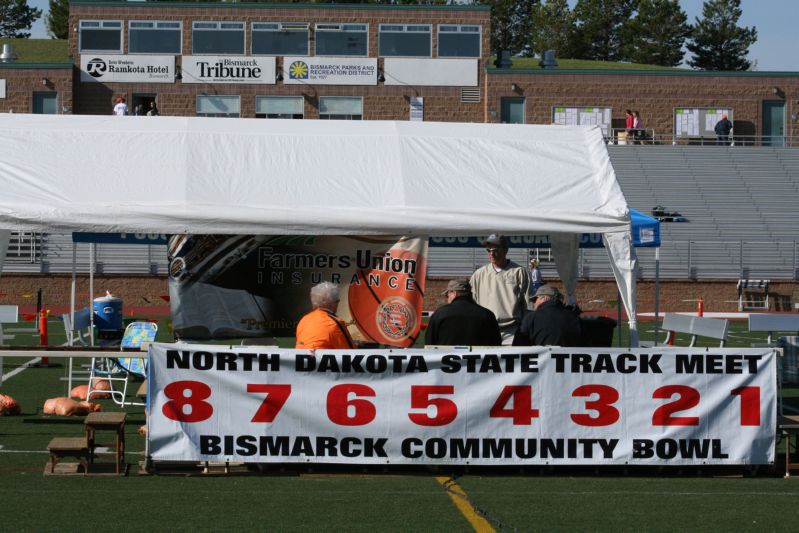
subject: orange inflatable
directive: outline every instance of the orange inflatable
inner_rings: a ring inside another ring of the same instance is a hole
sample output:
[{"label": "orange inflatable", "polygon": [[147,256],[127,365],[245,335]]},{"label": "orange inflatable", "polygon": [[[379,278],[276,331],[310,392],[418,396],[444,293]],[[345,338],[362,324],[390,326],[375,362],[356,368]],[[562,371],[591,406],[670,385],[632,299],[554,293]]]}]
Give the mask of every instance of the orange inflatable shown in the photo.
[{"label": "orange inflatable", "polygon": [[[110,391],[110,381],[103,379],[99,379],[95,378],[92,393],[92,400],[101,399],[111,399],[111,394],[107,392],[95,392],[98,391]],[[87,400],[88,389],[88,385],[80,385],[73,388],[70,392],[70,397],[82,400]]]},{"label": "orange inflatable", "polygon": [[0,394],[0,416],[15,416],[21,414],[21,408],[18,402],[12,397],[4,394]]},{"label": "orange inflatable", "polygon": [[53,414],[59,416],[82,416],[101,410],[101,405],[96,403],[92,403],[84,401],[76,401],[69,398],[61,397],[49,399],[45,402],[43,410],[44,414]]}]

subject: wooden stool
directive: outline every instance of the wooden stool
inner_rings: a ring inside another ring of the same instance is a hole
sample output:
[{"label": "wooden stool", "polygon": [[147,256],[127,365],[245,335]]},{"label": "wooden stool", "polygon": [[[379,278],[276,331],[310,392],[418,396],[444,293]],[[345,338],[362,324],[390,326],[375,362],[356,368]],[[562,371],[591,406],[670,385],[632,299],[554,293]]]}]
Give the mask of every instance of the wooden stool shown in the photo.
[{"label": "wooden stool", "polygon": [[126,418],[126,413],[118,412],[93,412],[88,415],[84,422],[87,437],[86,439],[91,455],[90,459],[93,463],[94,453],[97,444],[94,437],[97,430],[111,430],[116,432],[115,460],[116,464],[116,474],[122,473],[121,466],[124,461],[125,445],[125,438],[124,429]]},{"label": "wooden stool", "polygon": [[84,475],[88,473],[88,467],[90,460],[90,453],[87,439],[83,437],[57,437],[52,439],[48,445],[51,463],[50,473],[54,473],[56,465],[62,457],[76,457],[83,468]]},{"label": "wooden stool", "polygon": [[[794,470],[799,469],[799,463],[791,462],[791,435],[799,435],[799,416],[780,416],[778,422],[778,430],[785,440],[786,445],[785,450],[785,473],[784,477],[787,478],[791,476],[791,471]],[[799,447],[799,442],[796,446]]]}]

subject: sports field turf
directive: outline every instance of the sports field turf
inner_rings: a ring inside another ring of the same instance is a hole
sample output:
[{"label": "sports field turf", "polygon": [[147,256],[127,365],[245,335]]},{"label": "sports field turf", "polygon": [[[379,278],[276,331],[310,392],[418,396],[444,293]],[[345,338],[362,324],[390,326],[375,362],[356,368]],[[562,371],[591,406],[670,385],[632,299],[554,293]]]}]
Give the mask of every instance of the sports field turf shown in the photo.
[{"label": "sports field turf", "polygon": [[[52,360],[52,367],[26,369],[3,383],[0,392],[14,396],[22,404],[22,416],[0,418],[0,527],[2,531],[138,530],[401,531],[467,531],[483,527],[515,531],[715,531],[793,531],[799,514],[799,480],[783,480],[780,468],[699,470],[693,469],[600,469],[542,468],[490,470],[383,469],[285,468],[270,466],[265,473],[243,471],[237,475],[171,475],[139,476],[135,465],[143,458],[144,440],[135,430],[145,421],[142,407],[127,407],[127,461],[133,465],[127,477],[43,476],[47,443],[52,436],[83,436],[83,418],[65,418],[41,415],[44,399],[65,394],[65,369],[61,360]],[[743,333],[746,324],[737,324],[730,345],[747,346],[753,340]],[[785,389],[787,403],[799,408],[799,389]],[[26,359],[5,359],[6,373],[20,366]],[[58,343],[56,323],[51,324],[51,343]],[[469,500],[464,514],[455,503],[463,501],[462,494]],[[110,401],[102,400],[104,410],[119,409]],[[160,339],[168,340],[164,326]],[[290,346],[291,338],[280,343]]]}]

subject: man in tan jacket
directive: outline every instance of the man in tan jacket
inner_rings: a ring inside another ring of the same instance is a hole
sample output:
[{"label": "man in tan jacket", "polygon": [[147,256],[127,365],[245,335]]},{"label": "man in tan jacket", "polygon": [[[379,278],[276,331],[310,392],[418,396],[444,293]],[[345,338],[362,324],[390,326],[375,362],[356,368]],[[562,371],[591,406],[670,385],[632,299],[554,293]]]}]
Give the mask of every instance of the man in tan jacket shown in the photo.
[{"label": "man in tan jacket", "polygon": [[481,243],[486,247],[489,263],[474,272],[470,281],[473,296],[476,303],[492,311],[496,317],[500,327],[503,345],[511,345],[516,331],[528,307],[530,279],[526,268],[512,261],[507,259],[508,241],[506,237],[496,234],[492,234]]}]

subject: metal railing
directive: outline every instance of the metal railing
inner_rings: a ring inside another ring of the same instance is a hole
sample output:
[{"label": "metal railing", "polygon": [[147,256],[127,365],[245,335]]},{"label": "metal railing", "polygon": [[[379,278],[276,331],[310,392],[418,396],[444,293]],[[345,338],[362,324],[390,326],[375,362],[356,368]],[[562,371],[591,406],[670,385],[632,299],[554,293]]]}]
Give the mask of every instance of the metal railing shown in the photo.
[{"label": "metal railing", "polygon": [[741,135],[730,134],[726,142],[719,141],[716,136],[708,137],[694,136],[696,137],[678,136],[672,133],[658,133],[654,128],[639,130],[643,133],[633,137],[628,134],[626,128],[612,128],[610,135],[606,140],[608,144],[619,145],[678,145],[683,146],[687,145],[694,146],[757,146],[780,147],[799,147],[799,139],[789,136]]}]

